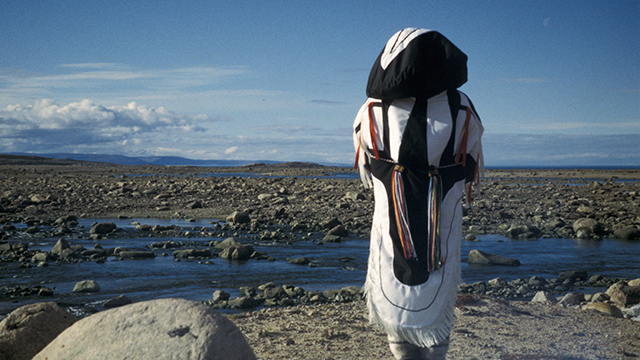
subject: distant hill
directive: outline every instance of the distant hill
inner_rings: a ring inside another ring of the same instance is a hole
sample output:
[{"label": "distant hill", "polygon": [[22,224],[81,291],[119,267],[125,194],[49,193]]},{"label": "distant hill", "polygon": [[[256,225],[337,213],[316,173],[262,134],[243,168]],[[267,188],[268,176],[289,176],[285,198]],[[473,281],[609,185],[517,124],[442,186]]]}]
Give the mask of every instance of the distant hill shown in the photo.
[{"label": "distant hill", "polygon": [[65,159],[48,158],[46,157],[27,155],[0,154],[0,165],[70,165],[83,164],[87,162],[77,160]]},{"label": "distant hill", "polygon": [[[77,161],[107,163],[123,165],[152,165],[175,166],[225,167],[235,167],[253,164],[278,164],[283,163],[278,161],[235,160],[197,160],[180,157],[170,156],[159,156],[131,157],[119,155],[99,154],[52,153],[48,154],[15,153],[9,154],[0,154],[0,163],[5,164],[13,164],[18,165],[43,163],[48,164],[68,164],[72,161]],[[50,159],[44,161],[42,158]]]}]

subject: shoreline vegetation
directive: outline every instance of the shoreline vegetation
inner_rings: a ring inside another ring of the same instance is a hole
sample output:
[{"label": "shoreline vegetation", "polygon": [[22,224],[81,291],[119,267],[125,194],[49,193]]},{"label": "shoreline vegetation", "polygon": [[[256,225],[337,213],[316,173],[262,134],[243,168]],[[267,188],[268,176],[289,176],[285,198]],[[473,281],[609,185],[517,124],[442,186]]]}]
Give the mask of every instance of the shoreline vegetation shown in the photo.
[{"label": "shoreline vegetation", "polygon": [[[0,154],[0,221],[2,225],[0,247],[3,261],[22,261],[9,255],[21,232],[31,231],[30,236],[65,236],[76,231],[72,218],[93,218],[227,219],[232,214],[247,216],[248,222],[230,218],[230,230],[263,233],[269,226],[283,229],[278,235],[284,242],[293,240],[287,234],[299,231],[329,233],[335,229],[364,237],[368,233],[373,206],[371,193],[362,188],[359,179],[340,179],[335,174],[355,173],[354,169],[303,163],[257,164],[227,168],[217,167],[118,165]],[[473,207],[464,209],[464,235],[467,240],[482,234],[498,234],[517,239],[532,239],[545,237],[572,238],[595,241],[606,237],[640,243],[640,169],[487,169],[479,191],[474,193]],[[631,359],[640,357],[640,322],[585,308],[585,298],[556,304],[551,297],[539,302],[514,301],[470,292],[459,295],[449,359]],[[368,323],[365,301],[357,297],[351,301],[264,308],[227,316],[242,330],[259,359],[356,359],[391,358],[384,333]],[[18,230],[11,225],[27,223],[27,228]],[[216,173],[230,173],[225,177],[208,176]],[[256,177],[238,176],[245,173],[261,174]]]}]

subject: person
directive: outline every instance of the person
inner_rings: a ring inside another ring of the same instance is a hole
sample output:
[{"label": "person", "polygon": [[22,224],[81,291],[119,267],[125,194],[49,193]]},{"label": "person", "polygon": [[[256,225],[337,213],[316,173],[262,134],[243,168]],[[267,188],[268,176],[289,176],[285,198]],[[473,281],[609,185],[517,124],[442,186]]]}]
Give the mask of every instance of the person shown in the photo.
[{"label": "person", "polygon": [[453,324],[457,286],[461,280],[460,251],[462,216],[462,202],[471,202],[471,185],[478,182],[483,168],[481,142],[483,126],[468,96],[456,89],[467,81],[467,56],[439,32],[425,29],[406,28],[391,37],[375,62],[369,76],[366,91],[368,98],[355,117],[353,137],[357,166],[364,186],[373,189],[374,205],[367,273],[364,289],[371,323],[379,324],[387,333],[390,347],[396,359],[444,359],[449,347],[449,337]]}]

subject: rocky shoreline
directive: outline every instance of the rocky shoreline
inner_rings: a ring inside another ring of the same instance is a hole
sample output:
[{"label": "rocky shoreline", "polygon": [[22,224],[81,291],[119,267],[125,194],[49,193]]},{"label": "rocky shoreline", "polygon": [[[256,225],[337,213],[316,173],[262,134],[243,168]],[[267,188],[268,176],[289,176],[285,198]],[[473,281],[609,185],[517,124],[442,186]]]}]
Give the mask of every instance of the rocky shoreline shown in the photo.
[{"label": "rocky shoreline", "polygon": [[[257,252],[249,245],[236,242],[232,234],[245,233],[264,240],[287,243],[302,239],[318,242],[339,242],[349,235],[367,236],[373,205],[371,194],[363,188],[351,169],[295,163],[273,165],[255,164],[239,168],[214,168],[131,166],[70,162],[50,164],[17,163],[1,164],[0,221],[0,261],[18,263],[25,268],[56,263],[103,262],[108,258],[139,259],[170,253],[176,260],[207,261],[216,257],[255,261],[269,261],[269,255]],[[611,238],[640,241],[640,170],[487,170],[480,193],[474,194],[473,206],[464,210],[464,237],[470,241],[483,234],[500,234],[514,239],[549,238],[577,238],[590,241]],[[362,322],[363,312],[360,290],[354,287],[324,291],[307,291],[298,286],[267,283],[261,286],[240,288],[241,296],[234,298],[223,292],[216,292],[208,303],[214,308],[244,310],[260,307],[265,310],[232,316],[247,335],[254,350],[265,339],[277,343],[283,336],[271,336],[268,329],[257,330],[247,319],[313,312],[307,309],[334,309],[340,318],[356,306]],[[498,278],[460,286],[461,299],[480,299],[475,304],[504,304],[494,299],[527,299],[537,297],[546,303],[564,299],[563,307],[579,308],[592,303],[614,304],[616,298],[604,293],[575,295],[565,300],[564,295],[579,294],[583,287],[609,288],[636,285],[592,274],[571,270],[552,280],[534,277],[508,281]],[[100,218],[221,219],[220,223],[207,230],[174,226],[154,227],[139,223],[134,230],[124,231],[107,222],[97,223],[88,229],[77,226],[80,218]],[[90,249],[71,245],[65,238],[114,239],[121,237],[146,237],[150,234],[185,239],[151,244],[146,249],[102,248],[99,244]],[[3,287],[0,301],[33,296],[45,298],[54,291],[45,286]],[[624,353],[640,355],[639,334],[630,332],[625,335],[631,343],[614,356],[593,358],[625,358]],[[46,237],[60,237],[58,243],[49,251],[30,250],[27,242]],[[635,305],[634,291],[625,288],[630,302],[614,305],[623,309]],[[212,238],[207,249],[193,247],[190,240]],[[331,330],[321,342],[332,343],[344,336]],[[116,299],[106,308],[130,303],[126,297]],[[368,327],[363,335],[381,340],[379,333]],[[283,353],[297,341],[284,339]],[[462,327],[454,338],[468,335]],[[265,348],[258,358],[271,358]],[[333,354],[323,358],[346,358]],[[221,173],[235,174],[223,177],[214,175]],[[307,265],[304,259],[290,259]],[[380,350],[386,356],[386,348],[381,345]]]}]

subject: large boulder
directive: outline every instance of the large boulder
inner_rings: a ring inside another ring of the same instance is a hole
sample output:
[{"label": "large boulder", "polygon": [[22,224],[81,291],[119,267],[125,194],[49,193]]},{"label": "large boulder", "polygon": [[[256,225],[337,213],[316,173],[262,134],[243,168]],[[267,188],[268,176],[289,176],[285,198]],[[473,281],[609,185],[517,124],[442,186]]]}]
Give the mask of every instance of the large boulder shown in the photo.
[{"label": "large boulder", "polygon": [[226,222],[233,224],[241,224],[250,223],[251,221],[249,214],[243,211],[235,211],[226,218]]},{"label": "large boulder", "polygon": [[232,322],[209,306],[198,302],[180,299],[160,299],[136,303],[94,314],[77,322],[61,334],[32,359],[34,360],[55,359],[82,359],[86,360],[119,359],[204,359],[219,360],[255,359],[255,355],[241,332]]},{"label": "large boulder", "polygon": [[252,246],[248,245],[242,245],[238,246],[231,246],[224,249],[219,253],[219,257],[224,259],[241,260],[246,260],[250,259],[255,250]]},{"label": "large boulder", "polygon": [[118,228],[117,227],[113,222],[106,222],[102,223],[98,223],[92,226],[91,230],[90,228],[90,233],[93,234],[105,235],[114,231]]},{"label": "large boulder", "polygon": [[615,306],[607,303],[601,302],[595,302],[584,305],[581,310],[594,310],[618,318],[623,318],[623,314],[621,310]]},{"label": "large boulder", "polygon": [[618,239],[627,240],[636,240],[640,239],[640,229],[634,226],[628,225],[630,226],[625,226],[615,231],[614,232],[614,237]]},{"label": "large boulder", "polygon": [[234,238],[230,237],[221,242],[216,244],[214,247],[217,249],[225,249],[229,247],[235,246],[236,247],[244,245],[238,241]]},{"label": "large boulder", "polygon": [[640,303],[640,286],[630,286],[625,282],[619,282],[609,287],[606,293],[617,307],[622,308]]},{"label": "large boulder", "polygon": [[46,346],[61,333],[76,321],[76,317],[67,312],[62,308],[53,302],[45,302],[26,305],[15,310],[6,317],[0,324],[0,359],[29,360]]},{"label": "large boulder", "polygon": [[74,286],[73,292],[76,293],[87,293],[98,292],[100,291],[100,287],[98,283],[96,281],[92,280],[85,280],[77,283]]},{"label": "large boulder", "polygon": [[57,255],[61,255],[64,250],[70,249],[70,245],[66,239],[60,238],[56,243],[53,248],[52,247],[51,253]]},{"label": "large boulder", "polygon": [[572,228],[577,237],[586,238],[595,236],[599,236],[603,234],[604,228],[602,224],[596,220],[591,218],[579,218],[572,224]]},{"label": "large boulder", "polygon": [[519,260],[506,257],[499,255],[487,253],[476,249],[470,251],[468,258],[468,264],[490,265],[513,266],[517,266],[521,265]]}]

